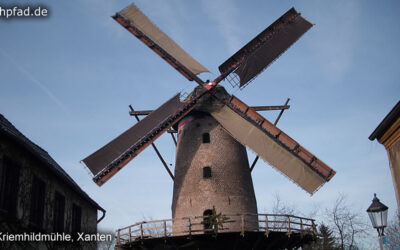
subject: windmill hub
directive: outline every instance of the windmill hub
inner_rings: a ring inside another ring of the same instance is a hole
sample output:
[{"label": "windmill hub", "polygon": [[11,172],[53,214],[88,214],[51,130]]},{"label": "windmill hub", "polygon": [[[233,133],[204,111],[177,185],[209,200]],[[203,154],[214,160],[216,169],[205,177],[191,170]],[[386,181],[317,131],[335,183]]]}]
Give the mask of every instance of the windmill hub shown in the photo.
[{"label": "windmill hub", "polygon": [[[223,105],[221,101],[230,98],[230,96],[223,86],[218,85],[215,89],[213,89],[212,93],[208,93],[204,95],[200,98],[197,101],[196,108],[195,106],[194,111],[199,111],[208,113],[219,108]],[[206,90],[205,88],[201,86],[197,86],[189,95],[186,99],[186,101],[192,98],[205,92]]]}]

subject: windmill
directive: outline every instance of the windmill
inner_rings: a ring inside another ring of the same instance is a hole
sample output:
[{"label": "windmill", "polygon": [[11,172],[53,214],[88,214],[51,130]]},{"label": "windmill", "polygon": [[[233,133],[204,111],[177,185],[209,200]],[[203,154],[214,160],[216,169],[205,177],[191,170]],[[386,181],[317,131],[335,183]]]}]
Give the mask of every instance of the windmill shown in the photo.
[{"label": "windmill", "polygon": [[[94,176],[93,181],[101,186],[146,148],[151,144],[156,149],[153,142],[172,127],[178,131],[175,171],[174,175],[167,169],[174,182],[172,209],[172,219],[208,215],[213,208],[225,214],[257,214],[257,205],[246,151],[246,147],[250,149],[265,161],[285,175],[308,193],[312,194],[335,175],[335,171],[307,150],[272,123],[259,114],[255,108],[249,106],[236,97],[228,93],[219,83],[223,80],[227,80],[240,88],[244,88],[249,83],[308,30],[313,26],[293,8],[288,11],[227,60],[219,66],[220,75],[214,81],[204,81],[197,75],[208,70],[188,54],[164,33],[160,30],[134,5],[130,6],[115,14],[113,18],[190,81],[194,81],[199,85],[184,100],[177,94],[137,123],[110,142],[83,160]],[[256,229],[258,221],[254,220],[245,224],[248,230]],[[238,231],[240,224],[232,223],[227,231]],[[173,225],[175,232],[180,227],[186,226],[177,220]]]}]

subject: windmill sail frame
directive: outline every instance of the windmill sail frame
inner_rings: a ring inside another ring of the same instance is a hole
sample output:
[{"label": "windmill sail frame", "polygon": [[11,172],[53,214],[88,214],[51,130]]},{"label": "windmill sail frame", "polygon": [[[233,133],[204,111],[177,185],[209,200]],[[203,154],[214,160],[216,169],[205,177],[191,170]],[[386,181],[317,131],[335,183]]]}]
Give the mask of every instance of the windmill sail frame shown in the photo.
[{"label": "windmill sail frame", "polygon": [[242,88],[252,81],[254,78],[264,70],[283,53],[305,33],[312,27],[312,24],[305,19],[293,7],[238,51],[218,67],[222,75],[226,75],[229,82],[234,86],[238,85]]},{"label": "windmill sail frame", "polygon": [[135,5],[132,4],[114,15],[113,18],[146,45],[162,58],[186,78],[191,81],[193,80],[200,84],[204,83],[201,79],[197,77],[197,74],[204,72],[208,72],[210,71],[192,57],[162,31],[148,19],[146,15],[138,9]]},{"label": "windmill sail frame", "polygon": [[255,152],[265,161],[269,163],[292,180],[309,193],[312,194],[321,186],[335,175],[335,171],[308,151],[285,133],[233,95],[229,100],[225,100],[225,105],[221,108],[212,111],[211,114],[235,139]]}]

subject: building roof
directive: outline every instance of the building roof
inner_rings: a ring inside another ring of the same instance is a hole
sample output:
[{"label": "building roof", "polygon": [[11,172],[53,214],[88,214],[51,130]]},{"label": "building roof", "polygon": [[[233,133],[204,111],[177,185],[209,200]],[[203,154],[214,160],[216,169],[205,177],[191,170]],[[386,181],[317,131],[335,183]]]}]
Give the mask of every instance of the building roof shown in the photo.
[{"label": "building roof", "polygon": [[378,139],[379,140],[391,126],[399,117],[400,119],[400,100],[386,116],[378,126],[369,137],[369,138],[372,142],[374,139]]},{"label": "building roof", "polygon": [[0,133],[3,133],[7,135],[35,156],[39,160],[44,163],[43,167],[45,167],[54,174],[69,187],[78,193],[82,198],[86,200],[97,209],[105,212],[105,210],[101,207],[82,190],[79,186],[64,170],[47,152],[37,145],[31,141],[26,137],[17,129],[0,113]]}]

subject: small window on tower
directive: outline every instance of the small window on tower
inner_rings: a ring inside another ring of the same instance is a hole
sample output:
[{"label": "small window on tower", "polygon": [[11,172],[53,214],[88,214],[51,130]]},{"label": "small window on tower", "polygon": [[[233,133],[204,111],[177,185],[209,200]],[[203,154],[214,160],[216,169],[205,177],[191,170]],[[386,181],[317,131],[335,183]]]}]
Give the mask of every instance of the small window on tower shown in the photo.
[{"label": "small window on tower", "polygon": [[212,176],[211,167],[207,166],[208,167],[204,167],[203,170],[203,178],[211,178]]},{"label": "small window on tower", "polygon": [[203,143],[210,143],[210,137],[209,133],[205,133],[202,135],[202,139]]}]

